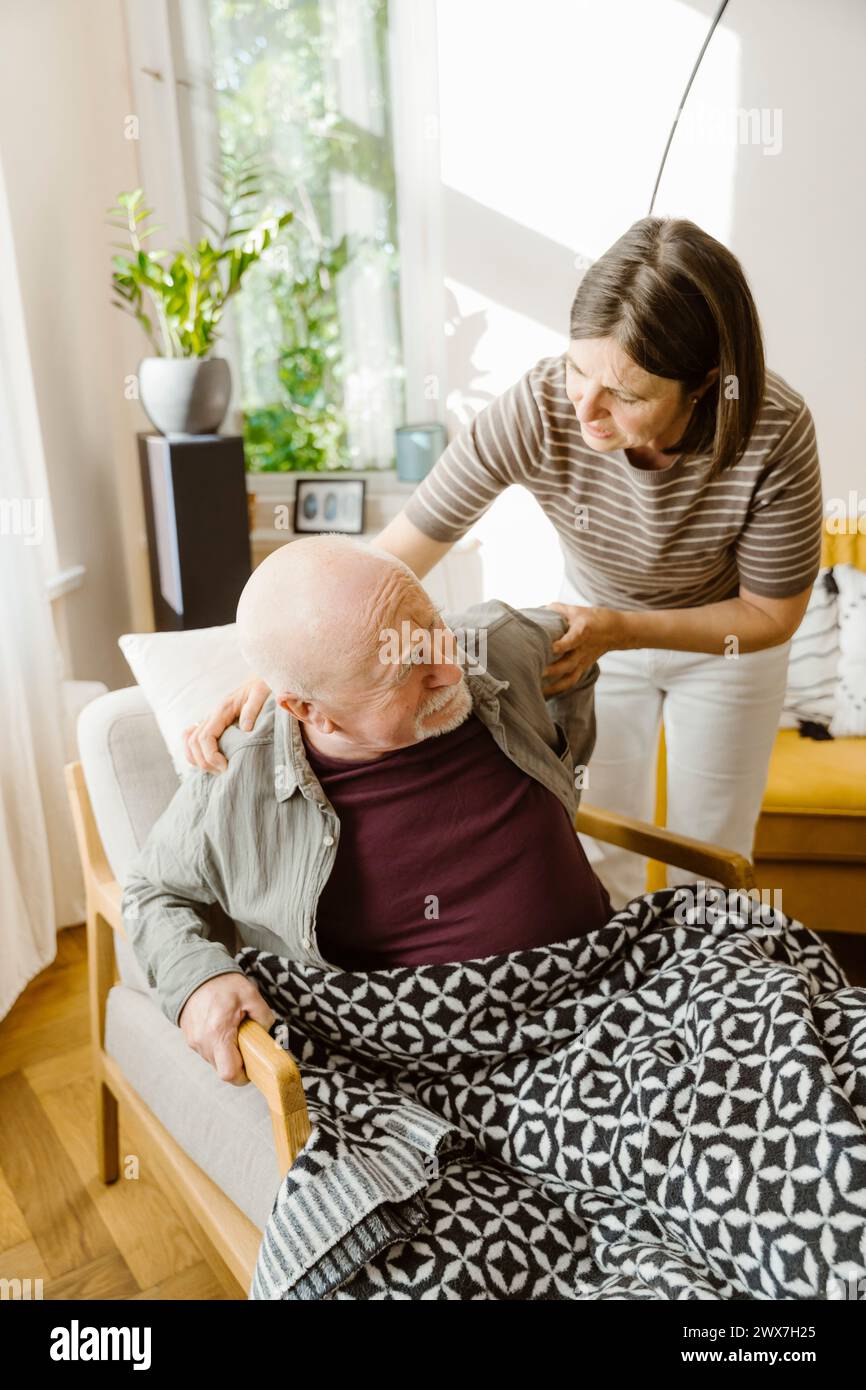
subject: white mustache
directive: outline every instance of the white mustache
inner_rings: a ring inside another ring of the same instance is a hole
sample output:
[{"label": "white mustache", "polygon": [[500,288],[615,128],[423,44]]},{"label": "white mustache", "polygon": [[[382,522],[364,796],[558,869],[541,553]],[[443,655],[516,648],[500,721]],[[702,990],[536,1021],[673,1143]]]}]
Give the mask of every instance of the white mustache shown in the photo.
[{"label": "white mustache", "polygon": [[455,686],[450,686],[440,691],[435,692],[425,703],[418,712],[417,717],[423,719],[437,711],[452,700],[455,694]]},{"label": "white mustache", "polygon": [[[472,703],[471,694],[464,678],[454,686],[436,692],[427,700],[423,708],[416,713],[415,724],[416,737],[419,741],[446,732],[462,723],[471,711]],[[449,703],[454,713],[443,721],[440,727],[430,730],[426,727],[429,718]]]}]

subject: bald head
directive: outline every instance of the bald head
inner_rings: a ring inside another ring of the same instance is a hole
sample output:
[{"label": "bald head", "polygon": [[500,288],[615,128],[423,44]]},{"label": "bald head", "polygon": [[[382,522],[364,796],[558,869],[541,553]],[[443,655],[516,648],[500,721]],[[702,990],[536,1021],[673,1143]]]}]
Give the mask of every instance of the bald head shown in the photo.
[{"label": "bald head", "polygon": [[380,648],[380,630],[394,625],[395,615],[409,602],[430,603],[415,574],[398,558],[348,537],[329,534],[295,540],[272,553],[255,570],[243,590],[237,609],[238,636],[244,657],[278,697],[288,691],[305,700],[324,700],[361,678],[377,658]]}]

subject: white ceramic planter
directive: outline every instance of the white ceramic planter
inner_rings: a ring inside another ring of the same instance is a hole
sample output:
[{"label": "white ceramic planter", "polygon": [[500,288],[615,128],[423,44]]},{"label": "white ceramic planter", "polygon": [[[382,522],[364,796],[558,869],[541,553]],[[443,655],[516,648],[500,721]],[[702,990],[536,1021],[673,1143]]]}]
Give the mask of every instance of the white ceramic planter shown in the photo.
[{"label": "white ceramic planter", "polygon": [[192,359],[149,357],[142,360],[138,370],[140,398],[143,408],[156,428],[165,435],[196,435],[216,433],[226,414],[231,392],[231,376],[228,362],[223,358]]}]

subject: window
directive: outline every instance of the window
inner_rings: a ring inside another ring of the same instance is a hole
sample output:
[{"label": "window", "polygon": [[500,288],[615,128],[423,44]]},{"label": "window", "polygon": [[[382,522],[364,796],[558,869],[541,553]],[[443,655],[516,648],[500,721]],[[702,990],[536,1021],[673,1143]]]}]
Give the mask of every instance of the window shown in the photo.
[{"label": "window", "polygon": [[395,427],[403,420],[403,370],[399,328],[397,219],[388,76],[388,0],[207,0],[220,142],[224,158],[261,160],[265,193],[276,208],[292,208],[296,217],[260,265],[251,271],[234,305],[240,353],[240,390],[249,467],[260,470],[389,467],[393,463]]}]

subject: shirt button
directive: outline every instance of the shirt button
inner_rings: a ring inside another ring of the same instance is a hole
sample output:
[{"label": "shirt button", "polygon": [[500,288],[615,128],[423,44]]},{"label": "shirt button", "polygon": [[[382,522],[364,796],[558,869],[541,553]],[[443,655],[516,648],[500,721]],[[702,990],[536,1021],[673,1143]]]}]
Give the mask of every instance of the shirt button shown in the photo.
[{"label": "shirt button", "polygon": [[333,845],[335,842],[335,837],[330,834],[326,834],[323,838],[323,843],[327,846]]}]

